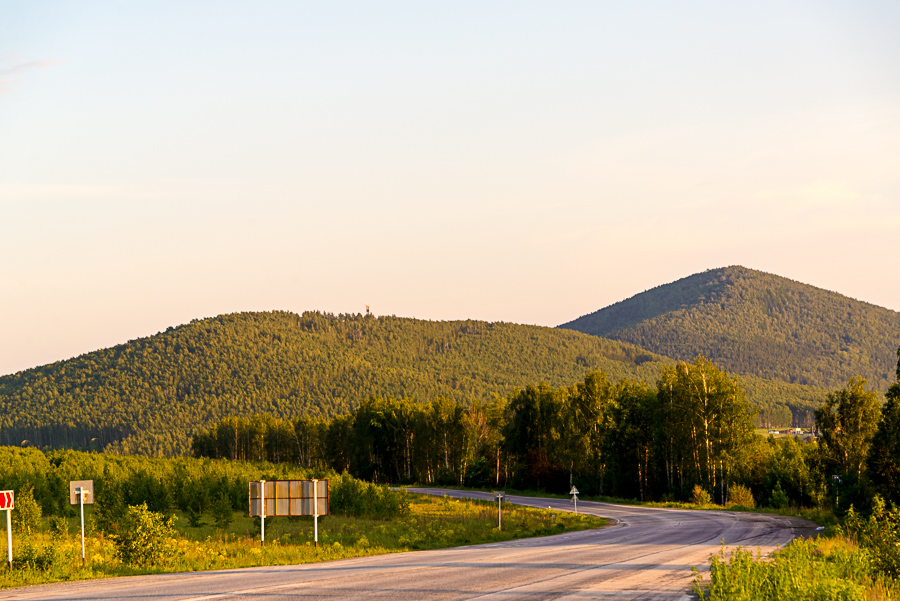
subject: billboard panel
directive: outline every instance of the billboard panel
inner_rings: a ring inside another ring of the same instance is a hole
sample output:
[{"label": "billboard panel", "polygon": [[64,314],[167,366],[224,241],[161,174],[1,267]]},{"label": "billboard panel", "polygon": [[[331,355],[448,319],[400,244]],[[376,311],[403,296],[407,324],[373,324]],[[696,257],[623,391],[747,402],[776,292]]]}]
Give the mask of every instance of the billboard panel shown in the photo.
[{"label": "billboard panel", "polygon": [[[314,515],[313,500],[313,480],[293,480],[291,481],[251,481],[249,489],[249,513],[252,518],[260,516],[261,495],[264,491],[265,517]],[[329,515],[329,493],[328,480],[318,480],[316,488],[318,500],[316,508],[318,515]]]}]

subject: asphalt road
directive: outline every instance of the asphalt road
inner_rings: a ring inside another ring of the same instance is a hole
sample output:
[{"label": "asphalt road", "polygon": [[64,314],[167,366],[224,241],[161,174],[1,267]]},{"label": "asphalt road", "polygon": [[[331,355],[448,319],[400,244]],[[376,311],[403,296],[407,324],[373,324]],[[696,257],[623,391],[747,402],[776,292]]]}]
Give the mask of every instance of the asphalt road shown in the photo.
[{"label": "asphalt road", "polygon": [[[144,576],[36,586],[0,591],[0,599],[171,601],[206,601],[233,599],[336,599],[359,598],[399,601],[426,599],[489,599],[493,601],[561,599],[688,599],[693,565],[705,570],[709,555],[719,551],[721,544],[759,548],[764,554],[798,536],[813,536],[816,525],[800,519],[758,514],[642,508],[579,501],[578,511],[611,518],[617,523],[606,528],[547,537],[441,550],[403,553],[294,566],[279,566],[208,572]],[[572,511],[571,501],[511,496],[511,503]],[[418,492],[487,498],[490,494],[435,489],[410,489]]]}]

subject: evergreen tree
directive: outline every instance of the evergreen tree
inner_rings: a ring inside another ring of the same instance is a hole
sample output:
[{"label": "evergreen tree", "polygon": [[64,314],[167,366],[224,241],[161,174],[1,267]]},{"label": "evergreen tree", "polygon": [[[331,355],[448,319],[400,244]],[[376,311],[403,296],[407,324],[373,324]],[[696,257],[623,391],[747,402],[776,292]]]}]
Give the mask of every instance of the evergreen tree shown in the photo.
[{"label": "evergreen tree", "polygon": [[867,462],[867,468],[870,480],[883,498],[890,500],[900,507],[900,348],[898,348],[897,382],[892,385],[886,395],[886,402],[882,411],[882,419],[873,437],[869,456]]}]

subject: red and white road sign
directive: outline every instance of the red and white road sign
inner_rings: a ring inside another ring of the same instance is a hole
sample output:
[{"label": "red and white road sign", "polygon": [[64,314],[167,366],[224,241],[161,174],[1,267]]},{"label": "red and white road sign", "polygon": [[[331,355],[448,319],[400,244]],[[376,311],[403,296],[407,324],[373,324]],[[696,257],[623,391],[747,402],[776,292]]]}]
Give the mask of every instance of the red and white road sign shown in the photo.
[{"label": "red and white road sign", "polygon": [[14,491],[10,490],[11,491],[0,491],[0,510],[9,510],[14,509]]}]

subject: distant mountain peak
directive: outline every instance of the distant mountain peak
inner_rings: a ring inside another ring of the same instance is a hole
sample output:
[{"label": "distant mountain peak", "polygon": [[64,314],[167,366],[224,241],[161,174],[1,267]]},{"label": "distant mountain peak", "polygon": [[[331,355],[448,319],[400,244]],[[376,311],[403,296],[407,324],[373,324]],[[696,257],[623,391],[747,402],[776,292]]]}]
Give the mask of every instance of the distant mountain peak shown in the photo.
[{"label": "distant mountain peak", "polygon": [[703,354],[728,371],[797,383],[831,387],[841,386],[850,376],[861,375],[879,390],[885,390],[892,380],[897,348],[900,344],[900,313],[780,276],[736,265],[704,271],[654,288],[564,324],[559,327],[631,343],[656,353],[683,360]]}]

